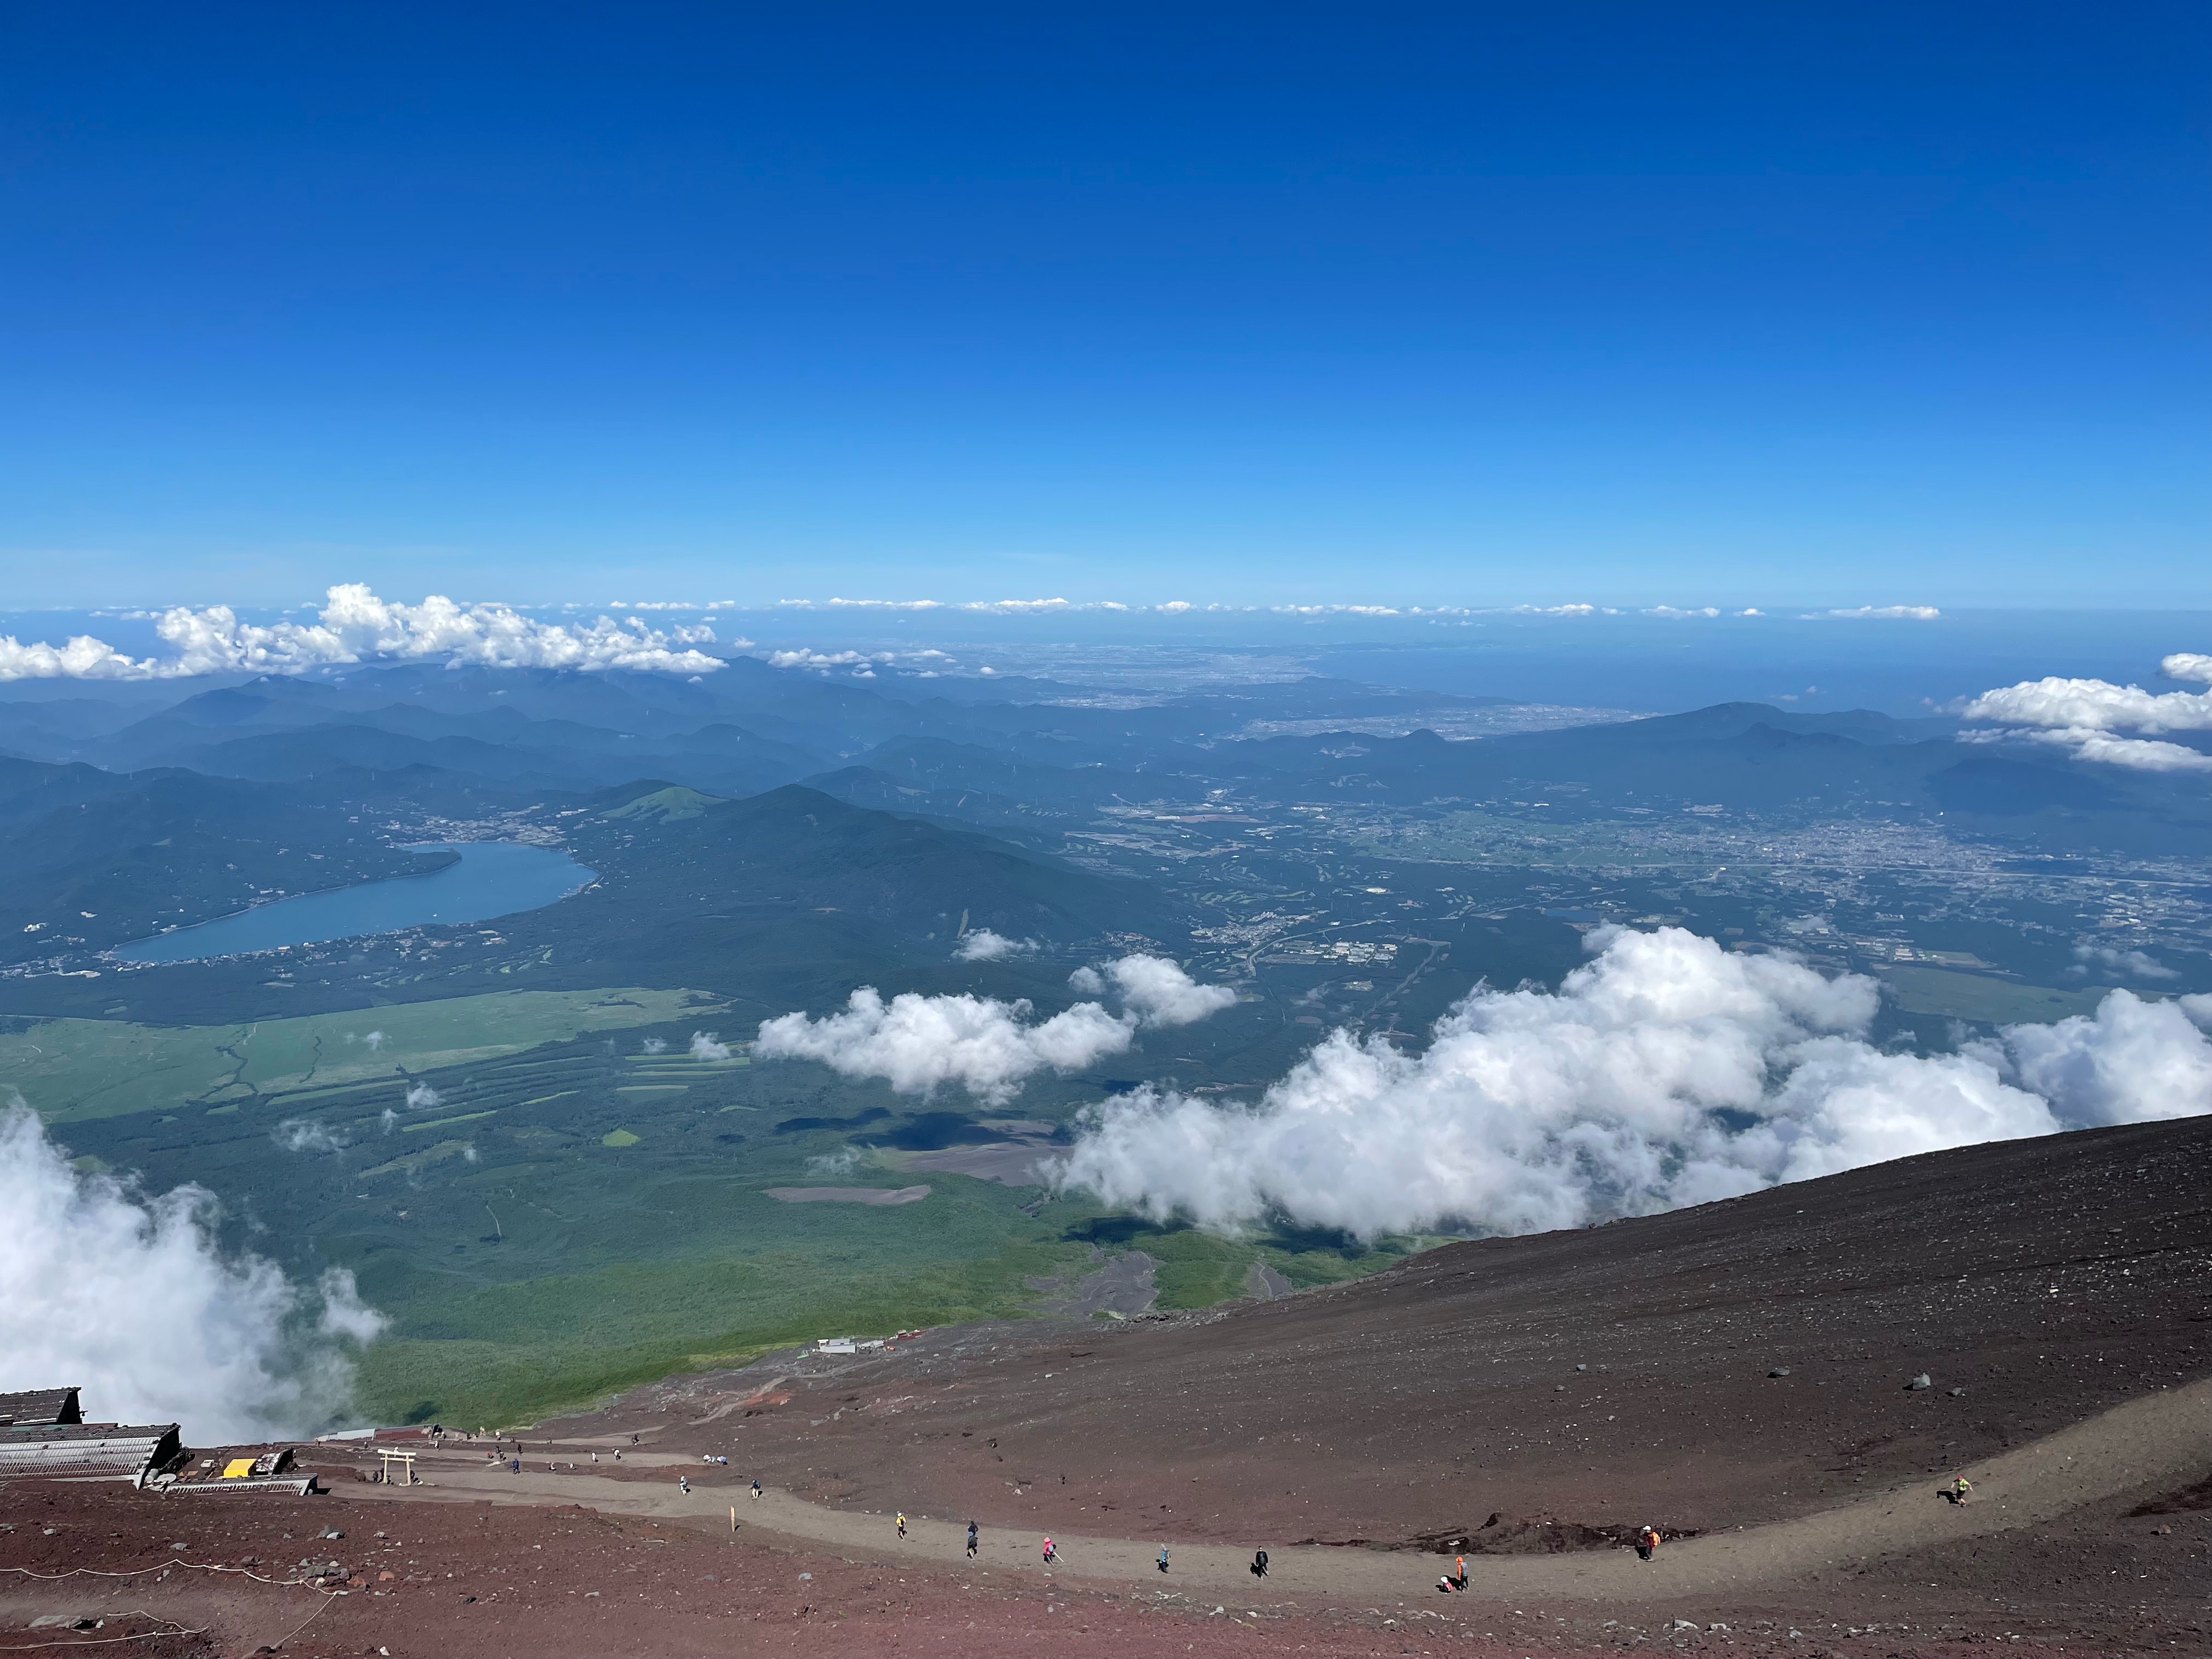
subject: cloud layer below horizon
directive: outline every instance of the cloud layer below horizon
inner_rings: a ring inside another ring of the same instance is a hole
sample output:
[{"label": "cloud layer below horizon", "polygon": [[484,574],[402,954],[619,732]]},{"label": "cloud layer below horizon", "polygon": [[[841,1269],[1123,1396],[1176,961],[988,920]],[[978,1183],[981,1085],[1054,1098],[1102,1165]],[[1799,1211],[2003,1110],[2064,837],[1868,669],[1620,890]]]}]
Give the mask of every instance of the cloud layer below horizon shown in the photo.
[{"label": "cloud layer below horizon", "polygon": [[1118,1206],[1233,1231],[1274,1213],[1364,1236],[1448,1225],[1517,1234],[1694,1204],[1924,1152],[2087,1126],[2212,1113],[2212,996],[2150,1003],[2117,989],[2093,1016],[2005,1029],[1999,1040],[1935,1056],[1887,1052],[1866,1041],[1879,988],[1863,975],[1828,976],[1782,957],[1734,953],[1683,929],[1594,932],[1597,956],[1552,991],[1476,989],[1441,1019],[1425,1053],[1404,1055],[1382,1039],[1336,1030],[1249,1109],[1150,1089],[1094,1108],[1055,1181]]},{"label": "cloud layer below horizon", "polygon": [[[159,680],[227,673],[286,673],[374,662],[435,661],[457,665],[710,673],[724,665],[724,659],[696,647],[716,641],[709,624],[652,626],[641,612],[729,612],[738,602],[609,601],[603,609],[630,615],[546,622],[504,603],[462,603],[434,594],[415,605],[382,599],[365,583],[331,586],[312,622],[249,623],[228,605],[172,606],[155,617],[155,632],[172,654],[137,658],[88,633],[58,644],[0,635],[0,683],[27,679]],[[1505,616],[1571,617],[1765,618],[1764,611],[1662,605],[1618,607],[1581,602],[1547,605],[1194,604],[1181,600],[1140,604],[1053,598],[959,601],[929,599],[786,599],[758,609],[830,614],[892,613],[1042,617],[1090,612],[1168,617],[1220,615],[1439,619]],[[874,665],[908,653],[797,649],[766,653],[772,667],[847,668],[858,678],[873,678]],[[1865,605],[1808,613],[1808,619],[1933,620],[1941,614],[1935,607],[1912,605]],[[571,613],[592,607],[568,605],[556,609]]]},{"label": "cloud layer below horizon", "polygon": [[696,648],[715,639],[706,625],[657,629],[634,617],[619,622],[602,616],[589,624],[544,623],[498,604],[462,605],[435,594],[414,605],[381,600],[363,583],[331,586],[313,623],[245,623],[228,606],[172,607],[159,617],[155,633],[174,653],[170,658],[132,658],[87,634],[59,646],[0,636],[0,681],[55,678],[135,681],[240,672],[295,673],[314,668],[373,662],[431,661],[459,665],[708,673],[723,667],[723,659]]}]

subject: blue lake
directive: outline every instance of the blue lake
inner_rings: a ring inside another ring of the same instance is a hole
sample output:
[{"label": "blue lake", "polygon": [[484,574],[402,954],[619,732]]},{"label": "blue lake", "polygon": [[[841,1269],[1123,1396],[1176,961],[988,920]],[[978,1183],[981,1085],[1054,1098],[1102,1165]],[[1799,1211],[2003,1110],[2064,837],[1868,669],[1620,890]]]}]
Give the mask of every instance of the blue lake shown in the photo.
[{"label": "blue lake", "polygon": [[191,961],[394,931],[423,924],[449,925],[479,921],[543,907],[573,893],[596,878],[596,873],[556,849],[515,842],[425,843],[410,850],[456,852],[460,861],[428,874],[392,878],[323,892],[287,897],[248,910],[118,947],[111,954],[119,960],[143,963]]}]

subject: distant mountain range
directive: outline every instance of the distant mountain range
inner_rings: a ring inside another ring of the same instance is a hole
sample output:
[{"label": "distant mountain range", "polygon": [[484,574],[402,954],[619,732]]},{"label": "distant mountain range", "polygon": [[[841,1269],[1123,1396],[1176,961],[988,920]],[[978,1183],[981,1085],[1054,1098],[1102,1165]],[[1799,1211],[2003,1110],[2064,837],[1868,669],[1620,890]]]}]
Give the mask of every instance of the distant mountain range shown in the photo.
[{"label": "distant mountain range", "polygon": [[1073,867],[1053,855],[1066,834],[1117,811],[1252,800],[1437,809],[1566,791],[1548,810],[1599,816],[1705,806],[1844,819],[1867,813],[1942,815],[1954,828],[2045,852],[2197,853],[2212,830],[2212,802],[2190,777],[2081,765],[2050,746],[1963,741],[1952,721],[1853,711],[1812,715],[1750,702],[1578,727],[1449,741],[1430,731],[1248,737],[1255,722],[1340,720],[1395,725],[1495,703],[1316,678],[1139,698],[1042,680],[950,679],[884,666],[835,678],[742,658],[711,677],[395,666],[173,689],[167,707],[145,685],[118,696],[0,699],[0,963],[41,959],[68,943],[94,950],[270,898],[394,873],[419,862],[390,844],[400,826],[539,813],[604,877],[591,893],[518,923],[557,958],[588,936],[601,974],[681,970],[702,984],[708,960],[854,964],[945,948],[963,925],[1061,939],[1176,937],[1184,925],[1161,892]]}]

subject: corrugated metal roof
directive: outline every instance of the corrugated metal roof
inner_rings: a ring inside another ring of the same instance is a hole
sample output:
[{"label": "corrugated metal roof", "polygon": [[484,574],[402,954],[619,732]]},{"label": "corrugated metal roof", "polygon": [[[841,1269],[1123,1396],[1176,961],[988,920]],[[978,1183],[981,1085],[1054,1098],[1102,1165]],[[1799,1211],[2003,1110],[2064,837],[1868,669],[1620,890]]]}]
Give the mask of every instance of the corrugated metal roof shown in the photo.
[{"label": "corrugated metal roof", "polygon": [[137,1478],[176,1457],[180,1449],[177,1425],[18,1425],[0,1428],[0,1478],[33,1476]]},{"label": "corrugated metal roof", "polygon": [[43,1425],[71,1424],[81,1421],[78,1387],[62,1388],[0,1393],[0,1425]]}]

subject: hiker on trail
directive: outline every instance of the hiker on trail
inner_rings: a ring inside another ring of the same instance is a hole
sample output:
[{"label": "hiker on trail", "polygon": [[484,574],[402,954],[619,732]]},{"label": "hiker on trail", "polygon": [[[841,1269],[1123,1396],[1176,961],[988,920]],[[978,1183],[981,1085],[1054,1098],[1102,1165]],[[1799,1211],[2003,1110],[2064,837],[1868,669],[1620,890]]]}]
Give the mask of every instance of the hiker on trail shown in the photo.
[{"label": "hiker on trail", "polygon": [[1042,1540],[1042,1553],[1043,1562],[1048,1565],[1054,1564],[1057,1559],[1053,1541],[1048,1534]]},{"label": "hiker on trail", "polygon": [[907,1518],[902,1510],[896,1514],[896,1523],[897,1536],[902,1540],[907,1536],[908,1526]]},{"label": "hiker on trail", "polygon": [[520,1458],[517,1456],[510,1459],[510,1468],[513,1474],[519,1474],[521,1468]]},{"label": "hiker on trail", "polygon": [[1463,1553],[1455,1557],[1453,1583],[1455,1589],[1464,1591],[1468,1583],[1468,1571]]},{"label": "hiker on trail", "polygon": [[757,1500],[763,1497],[763,1489],[761,1481],[757,1477],[750,1482],[750,1492],[752,1498]]},{"label": "hiker on trail", "polygon": [[967,1527],[966,1550],[967,1558],[971,1560],[976,1558],[979,1546],[977,1524],[971,1521]]},{"label": "hiker on trail", "polygon": [[635,1445],[639,1443],[640,1437],[638,1434],[634,1432],[630,1437],[630,1444]]},{"label": "hiker on trail", "polygon": [[1256,1578],[1266,1578],[1268,1570],[1268,1553],[1264,1548],[1256,1550],[1249,1570]]},{"label": "hiker on trail", "polygon": [[1163,1544],[1158,1552],[1157,1560],[1157,1566],[1159,1572],[1164,1575],[1170,1571],[1170,1550],[1168,1545]]},{"label": "hiker on trail", "polygon": [[1972,1489],[1970,1482],[1961,1474],[1955,1478],[1952,1486],[1951,1498],[1955,1507],[1966,1502]]},{"label": "hiker on trail", "polygon": [[1641,1560],[1650,1561],[1662,1540],[1662,1535],[1655,1527],[1648,1524],[1637,1534],[1636,1550]]},{"label": "hiker on trail", "polygon": [[679,1490],[684,1494],[688,1495],[690,1490],[687,1475],[679,1475]]},{"label": "hiker on trail", "polygon": [[1440,1575],[1437,1583],[1439,1593],[1448,1595],[1453,1593],[1451,1583],[1448,1577]]}]

